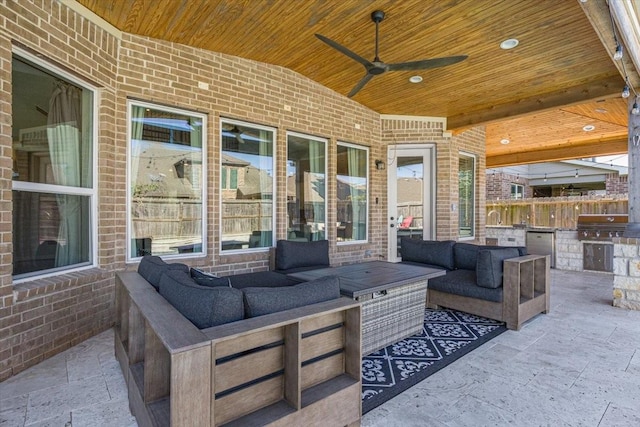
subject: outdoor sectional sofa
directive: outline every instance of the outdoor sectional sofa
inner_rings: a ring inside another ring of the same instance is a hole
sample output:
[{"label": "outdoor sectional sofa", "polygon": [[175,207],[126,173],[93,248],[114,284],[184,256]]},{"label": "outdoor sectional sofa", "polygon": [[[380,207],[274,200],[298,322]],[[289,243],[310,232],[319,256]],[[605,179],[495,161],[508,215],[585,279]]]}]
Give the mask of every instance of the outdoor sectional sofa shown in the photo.
[{"label": "outdoor sectional sofa", "polygon": [[526,249],[522,247],[485,246],[453,241],[426,241],[402,237],[400,250],[403,263],[442,268],[447,271],[446,275],[429,280],[427,294],[427,304],[432,307],[440,306],[455,309],[505,322],[508,329],[519,330],[523,323],[539,313],[547,313],[549,309],[550,260],[548,255],[526,255]]},{"label": "outdoor sectional sofa", "polygon": [[336,277],[326,277],[318,281],[299,283],[272,271],[217,278],[179,263],[166,264],[159,257],[143,257],[137,272],[119,272],[116,276],[116,310],[115,345],[116,353],[128,387],[130,407],[140,426],[171,425],[175,426],[262,425],[359,425],[361,414],[361,311],[359,303],[339,295],[339,284]]}]

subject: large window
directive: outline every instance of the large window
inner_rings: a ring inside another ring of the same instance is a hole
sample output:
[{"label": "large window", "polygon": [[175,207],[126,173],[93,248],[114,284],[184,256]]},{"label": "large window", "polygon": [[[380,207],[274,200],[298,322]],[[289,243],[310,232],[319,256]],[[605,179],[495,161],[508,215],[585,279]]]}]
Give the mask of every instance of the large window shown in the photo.
[{"label": "large window", "polygon": [[13,228],[13,270],[14,280],[46,272],[53,272],[92,264],[94,259],[94,222],[95,216],[94,161],[94,90],[78,82],[75,78],[27,54],[20,53],[12,58],[12,86]]},{"label": "large window", "polygon": [[337,150],[337,242],[363,242],[367,240],[368,196],[368,148],[338,142]]},{"label": "large window", "polygon": [[273,246],[274,212],[274,152],[275,130],[267,127],[224,119],[221,122],[221,144],[222,150],[220,170],[221,174],[221,246],[222,252],[254,248],[265,248]]},{"label": "large window", "polygon": [[203,153],[206,131],[206,115],[134,101],[129,101],[128,106],[130,146],[129,161],[129,257],[134,258],[149,254],[162,256],[167,255],[202,253],[206,247],[205,231],[205,181],[206,173]]},{"label": "large window", "polygon": [[289,132],[287,136],[287,192],[288,240],[305,241],[322,240],[326,239],[325,235],[326,215],[326,140]]},{"label": "large window", "polygon": [[473,238],[475,234],[474,226],[475,222],[475,157],[472,155],[461,154],[459,160],[459,170],[458,174],[459,182],[459,238]]}]

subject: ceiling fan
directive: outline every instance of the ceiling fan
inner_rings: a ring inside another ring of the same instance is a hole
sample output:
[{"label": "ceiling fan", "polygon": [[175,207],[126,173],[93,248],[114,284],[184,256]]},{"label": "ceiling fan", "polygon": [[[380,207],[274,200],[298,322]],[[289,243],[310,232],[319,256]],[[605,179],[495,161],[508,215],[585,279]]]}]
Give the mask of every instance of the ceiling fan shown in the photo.
[{"label": "ceiling fan", "polygon": [[454,64],[467,58],[468,56],[464,55],[436,58],[417,61],[387,64],[380,60],[378,53],[379,47],[379,36],[378,32],[379,24],[385,17],[385,13],[379,9],[371,13],[371,18],[375,25],[375,57],[373,61],[369,61],[334,41],[326,37],[316,33],[316,37],[325,43],[347,56],[362,64],[365,68],[366,72],[365,76],[360,80],[347,96],[352,97],[362,89],[374,76],[383,74],[388,71],[414,71],[440,67]]},{"label": "ceiling fan", "polygon": [[228,129],[224,128],[223,127],[223,131],[232,134],[238,142],[244,144],[245,142],[243,138],[242,137],[243,131],[240,130],[237,125],[232,125],[234,126]]}]

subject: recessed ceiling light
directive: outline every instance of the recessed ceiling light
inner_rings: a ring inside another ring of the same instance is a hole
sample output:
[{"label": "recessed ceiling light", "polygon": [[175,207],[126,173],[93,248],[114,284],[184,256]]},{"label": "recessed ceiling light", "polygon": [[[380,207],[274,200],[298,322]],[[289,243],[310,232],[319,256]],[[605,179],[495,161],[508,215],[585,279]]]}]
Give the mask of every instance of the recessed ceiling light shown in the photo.
[{"label": "recessed ceiling light", "polygon": [[603,108],[597,108],[596,107],[595,112],[602,113],[607,113],[607,110]]},{"label": "recessed ceiling light", "polygon": [[517,45],[518,47],[519,41],[516,39],[508,39],[501,42],[500,47],[502,49],[507,50],[515,48]]},{"label": "recessed ceiling light", "polygon": [[409,78],[409,81],[412,83],[419,83],[423,81],[423,79],[422,77],[418,75],[414,75]]},{"label": "recessed ceiling light", "polygon": [[510,143],[510,140],[505,138],[503,140],[502,138],[500,142],[502,145],[506,145]]},{"label": "recessed ceiling light", "polygon": [[583,127],[583,131],[588,132],[593,131],[595,128],[595,126],[591,125],[587,125]]}]

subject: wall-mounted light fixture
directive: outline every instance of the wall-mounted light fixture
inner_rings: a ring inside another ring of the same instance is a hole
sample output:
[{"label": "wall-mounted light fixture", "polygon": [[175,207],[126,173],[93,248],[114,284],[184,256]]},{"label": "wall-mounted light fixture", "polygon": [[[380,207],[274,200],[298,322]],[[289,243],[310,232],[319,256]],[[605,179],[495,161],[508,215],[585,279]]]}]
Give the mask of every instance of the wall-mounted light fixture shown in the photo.
[{"label": "wall-mounted light fixture", "polygon": [[375,165],[377,170],[385,170],[385,165],[384,161],[380,160],[375,160]]}]

